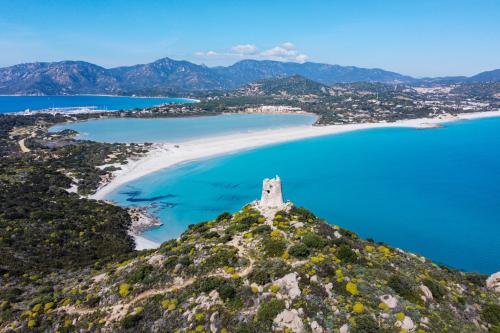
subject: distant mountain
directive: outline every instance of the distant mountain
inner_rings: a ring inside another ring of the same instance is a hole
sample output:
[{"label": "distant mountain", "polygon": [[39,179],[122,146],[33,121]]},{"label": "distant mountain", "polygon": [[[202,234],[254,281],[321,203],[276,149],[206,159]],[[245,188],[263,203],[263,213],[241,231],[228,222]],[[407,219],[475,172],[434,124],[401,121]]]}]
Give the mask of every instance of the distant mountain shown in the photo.
[{"label": "distant mountain", "polygon": [[[65,61],[49,63],[33,63],[17,65],[0,69],[0,94],[26,94],[30,95],[71,94],[135,94],[150,95],[169,94],[176,91],[224,90],[235,89],[254,81],[298,75],[328,85],[339,83],[364,82],[399,83],[417,83],[422,81],[411,77],[380,69],[372,69],[307,62],[302,64],[290,62],[244,60],[227,67],[208,67],[187,62],[164,58],[151,63],[132,66],[125,66],[108,69],[84,61]],[[451,82],[467,80],[482,81],[499,80],[500,70],[496,70],[479,74],[470,78],[461,77],[432,79],[424,82]]]},{"label": "distant mountain", "polygon": [[112,94],[120,92],[118,79],[109,74],[109,70],[102,67],[86,62],[80,61],[61,61],[63,62],[43,63],[36,63],[22,64],[4,68],[0,68],[0,94],[25,94],[29,95],[38,94],[50,95],[59,94],[82,94],[101,93]]},{"label": "distant mountain", "polygon": [[237,86],[253,81],[286,76],[299,75],[328,85],[343,82],[352,82],[365,81],[391,83],[396,83],[411,82],[416,79],[396,73],[387,71],[380,69],[369,69],[350,66],[344,66],[307,62],[302,64],[290,62],[282,62],[265,60],[261,61],[253,60],[244,60],[227,67],[219,67],[213,68],[216,72],[230,80]]},{"label": "distant mountain", "polygon": [[212,90],[227,89],[229,86],[227,80],[214,73],[209,67],[194,64],[187,61],[178,61],[167,58],[164,58],[151,63],[126,67],[119,67],[110,69],[109,73],[120,81],[122,90],[127,91],[133,91],[146,88],[150,89],[175,88],[182,90]]},{"label": "distant mountain", "polygon": [[489,82],[500,81],[500,69],[495,69],[497,70],[494,70],[482,72],[473,76],[469,78],[468,77],[468,81],[475,82]]},{"label": "distant mountain", "polygon": [[267,95],[265,96],[274,95],[325,95],[330,93],[331,88],[326,85],[309,79],[299,75],[294,75],[285,77],[275,78],[258,81],[248,84],[238,89],[238,91],[246,95]]}]

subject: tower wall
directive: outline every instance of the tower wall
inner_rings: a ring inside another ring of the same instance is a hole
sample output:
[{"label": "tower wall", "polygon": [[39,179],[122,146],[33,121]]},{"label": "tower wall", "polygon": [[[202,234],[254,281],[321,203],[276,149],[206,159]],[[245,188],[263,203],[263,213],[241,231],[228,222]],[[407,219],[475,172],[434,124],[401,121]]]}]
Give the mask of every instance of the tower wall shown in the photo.
[{"label": "tower wall", "polygon": [[265,207],[281,208],[284,204],[282,195],[282,191],[281,180],[277,175],[274,179],[264,179],[263,183],[262,194],[260,202],[260,206]]}]

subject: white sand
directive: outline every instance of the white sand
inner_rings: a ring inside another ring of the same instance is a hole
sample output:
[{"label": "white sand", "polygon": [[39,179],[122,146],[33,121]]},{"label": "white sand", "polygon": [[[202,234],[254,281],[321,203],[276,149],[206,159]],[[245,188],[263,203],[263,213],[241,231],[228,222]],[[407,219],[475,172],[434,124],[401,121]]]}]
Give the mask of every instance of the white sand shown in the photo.
[{"label": "white sand", "polygon": [[142,158],[138,160],[129,160],[129,163],[114,173],[113,180],[99,189],[91,198],[96,199],[103,199],[109,194],[126,183],[146,175],[184,162],[211,157],[267,145],[308,138],[343,133],[351,131],[375,128],[398,127],[431,128],[443,123],[460,120],[465,120],[489,117],[500,117],[500,110],[496,111],[461,114],[456,117],[428,118],[406,120],[390,123],[373,123],[319,126],[312,126],[308,125],[252,132],[193,140],[178,144],[159,144]]},{"label": "white sand", "polygon": [[155,242],[138,235],[130,235],[134,238],[136,246],[135,247],[136,250],[141,250],[158,248],[161,244]]}]

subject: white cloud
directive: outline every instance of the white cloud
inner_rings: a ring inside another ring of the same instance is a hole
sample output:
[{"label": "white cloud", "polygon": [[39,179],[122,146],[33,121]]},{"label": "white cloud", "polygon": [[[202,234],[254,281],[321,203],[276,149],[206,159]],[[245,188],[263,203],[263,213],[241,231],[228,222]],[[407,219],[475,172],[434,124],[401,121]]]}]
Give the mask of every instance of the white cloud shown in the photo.
[{"label": "white cloud", "polygon": [[258,47],[253,44],[242,44],[236,45],[230,48],[229,51],[223,52],[207,51],[209,52],[196,52],[195,55],[199,57],[209,58],[232,59],[263,59],[281,61],[287,62],[288,61],[303,63],[308,59],[307,55],[298,51],[294,44],[290,42],[286,42],[262,51],[258,51]]},{"label": "white cloud", "polygon": [[199,57],[215,57],[219,55],[220,54],[214,51],[210,50],[211,51],[203,52],[196,52],[195,55]]},{"label": "white cloud", "polygon": [[264,51],[260,53],[260,57],[267,59],[275,60],[280,61],[292,61],[301,63],[305,62],[308,58],[308,56],[304,54],[299,52],[293,44],[289,42],[287,42]]},{"label": "white cloud", "polygon": [[256,45],[252,44],[241,44],[239,45],[233,46],[231,49],[234,53],[244,55],[251,54],[255,54],[257,50],[257,49]]}]

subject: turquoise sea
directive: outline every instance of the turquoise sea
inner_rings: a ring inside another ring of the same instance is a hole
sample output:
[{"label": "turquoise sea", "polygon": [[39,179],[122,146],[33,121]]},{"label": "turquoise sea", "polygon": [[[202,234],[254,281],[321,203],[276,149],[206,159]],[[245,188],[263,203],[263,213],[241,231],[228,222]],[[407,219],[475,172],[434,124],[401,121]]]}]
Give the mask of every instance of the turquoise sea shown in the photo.
[{"label": "turquoise sea", "polygon": [[93,120],[63,124],[52,127],[49,131],[59,131],[65,129],[75,129],[79,134],[77,138],[105,142],[120,142],[124,143],[131,142],[137,143],[152,142],[181,142],[186,140],[231,134],[293,126],[309,125],[315,122],[316,117],[310,115],[298,114],[233,114],[225,115],[196,117],[143,119],[121,118],[116,118]]},{"label": "turquoise sea", "polygon": [[440,129],[419,130],[413,129],[375,129],[285,143],[200,161],[191,162],[146,176],[123,186],[108,197],[123,205],[139,206],[154,205],[151,211],[157,214],[164,223],[162,227],[145,232],[145,236],[158,242],[179,236],[189,224],[213,218],[223,211],[236,211],[245,204],[259,197],[262,178],[278,175],[282,178],[285,197],[298,205],[305,206],[329,222],[352,230],[365,238],[370,238],[426,256],[438,262],[460,269],[490,273],[500,270],[500,118],[486,119],[451,123]]},{"label": "turquoise sea", "polygon": [[191,100],[179,98],[141,98],[131,97],[109,96],[94,96],[86,95],[84,96],[0,96],[0,113],[22,111],[27,109],[36,110],[51,108],[89,106],[93,106],[105,110],[116,110],[138,108],[142,108],[165,103],[185,103]]}]

